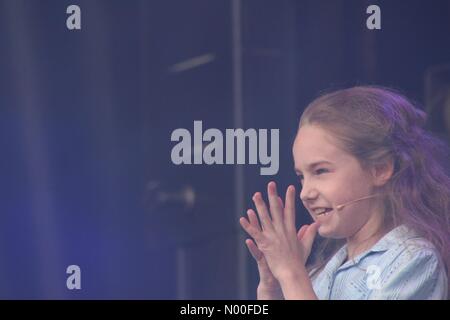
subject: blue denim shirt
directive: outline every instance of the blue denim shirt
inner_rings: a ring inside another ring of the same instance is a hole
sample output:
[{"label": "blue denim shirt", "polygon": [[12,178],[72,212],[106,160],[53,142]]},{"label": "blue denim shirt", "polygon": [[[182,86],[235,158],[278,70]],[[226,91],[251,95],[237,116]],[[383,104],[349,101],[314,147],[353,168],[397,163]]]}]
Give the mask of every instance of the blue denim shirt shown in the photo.
[{"label": "blue denim shirt", "polygon": [[347,256],[347,245],[342,246],[321,271],[313,277],[312,282],[314,290],[319,299],[349,299],[353,300],[376,299],[447,299],[448,289],[447,275],[443,264],[433,245],[425,239],[419,237],[410,229],[403,225],[393,229],[382,238],[369,250],[358,255],[352,260],[344,262]]}]

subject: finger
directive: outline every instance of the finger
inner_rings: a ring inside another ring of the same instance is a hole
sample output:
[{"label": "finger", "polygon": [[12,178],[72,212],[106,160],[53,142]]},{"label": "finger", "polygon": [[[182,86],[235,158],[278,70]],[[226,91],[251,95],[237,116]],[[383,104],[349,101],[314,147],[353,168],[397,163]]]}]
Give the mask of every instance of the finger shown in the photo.
[{"label": "finger", "polygon": [[253,238],[257,241],[260,237],[260,231],[256,230],[248,221],[246,218],[242,217],[241,217],[239,221],[243,229]]},{"label": "finger", "polygon": [[313,243],[316,236],[319,225],[317,222],[315,222],[308,226],[308,227],[302,239],[303,245],[304,243],[304,247],[309,253],[311,250]]},{"label": "finger", "polygon": [[265,203],[262,197],[261,193],[258,192],[254,195],[253,200],[258,214],[261,222],[261,226],[263,230],[272,230],[273,228],[272,221],[270,217],[269,212]]},{"label": "finger", "polygon": [[278,196],[278,200],[280,208],[281,208],[280,212],[281,212],[282,219],[284,219],[284,206],[282,198]]},{"label": "finger", "polygon": [[256,229],[261,231],[260,225],[258,220],[257,215],[254,211],[255,210],[250,209],[246,211],[249,219],[250,224]]},{"label": "finger", "polygon": [[284,206],[282,198],[279,196],[278,197],[279,205],[283,210],[284,208]]},{"label": "finger", "polygon": [[295,187],[291,185],[287,188],[286,194],[284,215],[286,227],[289,229],[287,230],[292,230],[295,232],[296,227],[295,224]]},{"label": "finger", "polygon": [[282,207],[281,207],[278,199],[278,195],[277,191],[276,184],[273,180],[268,184],[267,189],[270,208],[270,211],[274,224],[282,223],[283,219],[282,214]]},{"label": "finger", "polygon": [[263,253],[259,250],[253,240],[249,239],[248,238],[245,242],[247,246],[247,247],[254,259],[258,262],[260,262],[263,258],[264,257]]},{"label": "finger", "polygon": [[309,226],[310,225],[303,225],[299,230],[297,234],[298,241],[299,239],[300,241],[303,237]]},{"label": "finger", "polygon": [[268,265],[263,253],[262,253],[252,239],[247,239],[245,242],[249,251],[254,259],[256,260],[258,269],[260,276],[261,279],[270,277],[271,279],[273,276]]}]

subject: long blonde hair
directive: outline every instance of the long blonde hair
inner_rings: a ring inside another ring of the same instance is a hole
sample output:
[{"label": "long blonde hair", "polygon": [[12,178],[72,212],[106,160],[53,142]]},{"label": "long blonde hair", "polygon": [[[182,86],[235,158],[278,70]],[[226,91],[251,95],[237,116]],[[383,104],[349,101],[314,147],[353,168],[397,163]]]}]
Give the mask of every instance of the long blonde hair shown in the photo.
[{"label": "long blonde hair", "polygon": [[[322,95],[307,106],[300,119],[299,128],[307,124],[315,124],[332,133],[341,144],[342,148],[358,159],[364,169],[390,160],[394,162],[394,174],[382,190],[385,215],[393,227],[403,224],[411,228],[434,245],[441,257],[448,275],[450,263],[450,177],[448,169],[449,151],[447,144],[425,129],[427,115],[401,94],[391,89],[369,86],[362,86],[345,89]],[[325,239],[315,253],[315,260],[307,267],[312,276],[322,269],[332,256],[344,244],[342,240]]]}]

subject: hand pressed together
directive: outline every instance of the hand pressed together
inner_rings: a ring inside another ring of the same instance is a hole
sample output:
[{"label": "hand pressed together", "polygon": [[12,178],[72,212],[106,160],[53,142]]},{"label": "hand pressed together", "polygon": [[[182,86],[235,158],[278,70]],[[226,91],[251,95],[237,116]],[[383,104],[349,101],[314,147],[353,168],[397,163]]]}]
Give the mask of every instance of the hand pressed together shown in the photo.
[{"label": "hand pressed together", "polygon": [[254,210],[250,209],[247,211],[248,219],[242,217],[239,222],[243,228],[254,240],[247,239],[246,244],[250,252],[257,262],[260,275],[260,287],[264,287],[267,290],[275,292],[279,287],[279,281],[283,278],[295,273],[298,268],[304,268],[307,259],[311,251],[312,244],[318,229],[318,223],[316,222],[310,225],[303,225],[297,233],[295,223],[295,186],[288,186],[286,193],[284,206],[282,200],[278,195],[275,182],[270,182],[267,189],[269,204],[268,208],[262,197],[261,193],[258,192],[252,197],[259,217],[260,223]]}]

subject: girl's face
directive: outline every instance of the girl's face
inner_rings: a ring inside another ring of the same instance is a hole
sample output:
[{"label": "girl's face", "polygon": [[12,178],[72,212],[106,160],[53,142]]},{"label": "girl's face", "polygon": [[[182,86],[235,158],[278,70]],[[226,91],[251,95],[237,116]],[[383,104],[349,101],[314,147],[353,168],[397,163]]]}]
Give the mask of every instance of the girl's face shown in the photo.
[{"label": "girl's face", "polygon": [[[302,186],[300,197],[304,205],[314,220],[320,223],[318,231],[321,236],[332,238],[348,238],[364,231],[368,232],[378,226],[380,211],[377,206],[376,198],[371,198],[355,202],[346,206],[340,211],[336,210],[336,206],[375,193],[371,172],[364,171],[356,158],[339,148],[335,138],[328,132],[315,125],[305,125],[299,129],[293,147],[293,153],[296,172],[300,179]],[[319,214],[315,208],[331,208],[332,210],[324,214]]]}]

